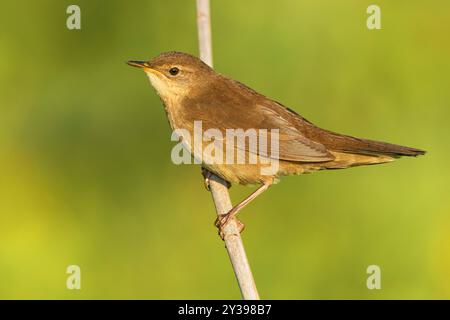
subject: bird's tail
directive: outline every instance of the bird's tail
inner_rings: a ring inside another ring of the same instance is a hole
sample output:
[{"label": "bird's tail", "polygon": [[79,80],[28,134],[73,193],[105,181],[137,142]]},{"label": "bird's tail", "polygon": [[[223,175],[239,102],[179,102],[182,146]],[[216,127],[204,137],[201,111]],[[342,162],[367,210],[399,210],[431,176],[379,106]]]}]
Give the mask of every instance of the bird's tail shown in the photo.
[{"label": "bird's tail", "polygon": [[328,139],[332,140],[333,150],[348,153],[352,153],[376,156],[387,156],[395,158],[403,156],[413,156],[424,155],[426,151],[410,147],[393,144],[379,141],[364,139],[328,132]]}]

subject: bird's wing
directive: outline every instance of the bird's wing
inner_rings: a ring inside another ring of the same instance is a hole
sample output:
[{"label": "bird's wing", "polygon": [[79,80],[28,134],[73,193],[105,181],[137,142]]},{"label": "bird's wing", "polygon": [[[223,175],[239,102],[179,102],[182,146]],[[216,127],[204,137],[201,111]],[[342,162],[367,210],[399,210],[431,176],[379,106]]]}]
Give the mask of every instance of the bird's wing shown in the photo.
[{"label": "bird's wing", "polygon": [[[269,105],[263,104],[256,106],[257,111],[261,116],[258,127],[266,129],[278,129],[279,141],[279,159],[284,160],[306,162],[320,162],[333,160],[334,156],[327,150],[325,146],[307,138],[299,131],[291,120],[291,116],[280,112],[279,108],[273,108],[272,102],[271,100]],[[266,149],[271,150],[270,144]],[[253,150],[249,150],[247,151],[254,152]]]},{"label": "bird's wing", "polygon": [[[251,98],[244,104],[240,101],[232,101],[237,98],[212,99],[208,101],[202,98],[202,102],[192,100],[185,110],[184,118],[189,121],[201,120],[203,130],[214,129],[219,129],[222,133],[225,140],[226,138],[226,129],[242,129],[246,131],[250,129],[255,129],[259,134],[261,129],[267,129],[267,144],[255,145],[250,144],[247,139],[244,146],[234,143],[235,147],[262,156],[284,160],[300,162],[322,162],[334,160],[334,156],[328,151],[324,145],[313,141],[307,138],[296,128],[292,113],[288,112],[286,108],[272,100],[266,99],[259,99],[255,103]],[[272,144],[272,138],[276,139],[273,129],[278,129],[278,154]],[[258,139],[258,144],[263,140]]]}]

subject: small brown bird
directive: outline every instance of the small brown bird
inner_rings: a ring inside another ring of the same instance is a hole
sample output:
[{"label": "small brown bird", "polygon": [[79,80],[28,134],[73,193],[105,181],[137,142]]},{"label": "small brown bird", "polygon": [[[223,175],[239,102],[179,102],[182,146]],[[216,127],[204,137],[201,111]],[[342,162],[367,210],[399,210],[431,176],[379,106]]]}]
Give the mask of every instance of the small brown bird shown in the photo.
[{"label": "small brown bird", "polygon": [[[148,61],[128,61],[129,65],[142,68],[148,76],[152,85],[162,100],[170,124],[173,130],[180,129],[187,129],[191,135],[194,134],[194,121],[202,121],[202,130],[217,129],[226,136],[226,129],[266,129],[271,140],[271,131],[278,128],[278,169],[270,175],[263,174],[261,170],[264,166],[268,166],[267,160],[270,156],[270,150],[266,153],[244,146],[247,158],[252,154],[258,158],[258,163],[212,163],[203,158],[202,166],[230,183],[249,184],[261,184],[258,189],[217,221],[220,228],[240,210],[251,201],[263,192],[281,176],[306,173],[324,169],[340,169],[363,165],[369,165],[389,162],[401,156],[414,156],[426,154],[423,150],[387,143],[363,139],[340,134],[319,128],[292,110],[238,82],[218,73],[194,56],[179,52],[166,52]],[[187,148],[195,158],[200,158],[201,150],[188,143]]]}]

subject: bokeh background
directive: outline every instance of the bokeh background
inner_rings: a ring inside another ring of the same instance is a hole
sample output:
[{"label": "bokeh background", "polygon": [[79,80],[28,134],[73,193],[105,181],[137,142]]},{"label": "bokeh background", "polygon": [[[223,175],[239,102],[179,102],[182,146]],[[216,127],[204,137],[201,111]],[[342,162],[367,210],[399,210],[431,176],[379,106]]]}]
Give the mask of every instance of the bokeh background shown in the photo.
[{"label": "bokeh background", "polygon": [[[234,299],[240,296],[226,252],[213,224],[215,213],[209,193],[204,190],[199,166],[175,166],[170,159],[170,130],[161,104],[144,74],[123,64],[128,59],[148,59],[164,51],[177,50],[197,54],[195,1],[91,1],[2,1],[0,19],[0,298],[85,299],[101,298],[150,299]],[[405,159],[389,164],[286,178],[240,213],[247,228],[243,236],[261,296],[270,299],[365,299],[450,298],[450,214],[449,187],[450,175],[449,124],[450,26],[448,1],[376,1],[382,11],[382,31],[366,29],[366,9],[373,1],[304,0],[300,1],[212,1],[214,68],[287,105],[320,126],[343,133],[427,149],[428,155],[415,159]],[[66,267],[72,263],[81,266],[82,290],[66,290]],[[66,6],[75,3],[81,7],[82,30],[66,29]],[[382,267],[382,290],[368,290],[366,268],[373,263]],[[232,199],[237,202],[253,190],[248,187],[232,187]]]}]

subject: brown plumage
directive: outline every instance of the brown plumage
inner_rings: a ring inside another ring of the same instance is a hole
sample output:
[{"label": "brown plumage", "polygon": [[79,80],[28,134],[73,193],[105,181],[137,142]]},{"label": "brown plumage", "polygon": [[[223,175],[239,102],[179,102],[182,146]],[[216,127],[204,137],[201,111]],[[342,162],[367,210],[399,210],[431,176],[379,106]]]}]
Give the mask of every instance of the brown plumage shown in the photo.
[{"label": "brown plumage", "polygon": [[[224,137],[226,129],[279,129],[279,170],[271,175],[263,175],[260,170],[263,164],[210,164],[204,162],[203,166],[231,183],[250,184],[262,184],[260,191],[243,201],[244,205],[237,205],[228,216],[233,216],[246,204],[269,186],[281,175],[298,174],[324,169],[341,169],[355,166],[376,164],[388,162],[402,156],[415,156],[425,154],[423,150],[382,142],[357,138],[332,132],[318,127],[283,105],[262,95],[241,83],[217,73],[196,57],[181,52],[167,52],[147,62],[139,61],[129,61],[130,65],[143,68],[162,100],[172,129],[186,128],[192,134],[195,121],[202,121],[203,130],[214,128],[220,130]],[[245,146],[246,155],[253,153],[260,159],[267,159],[267,156]],[[199,152],[190,144],[189,149],[194,156]]]}]

